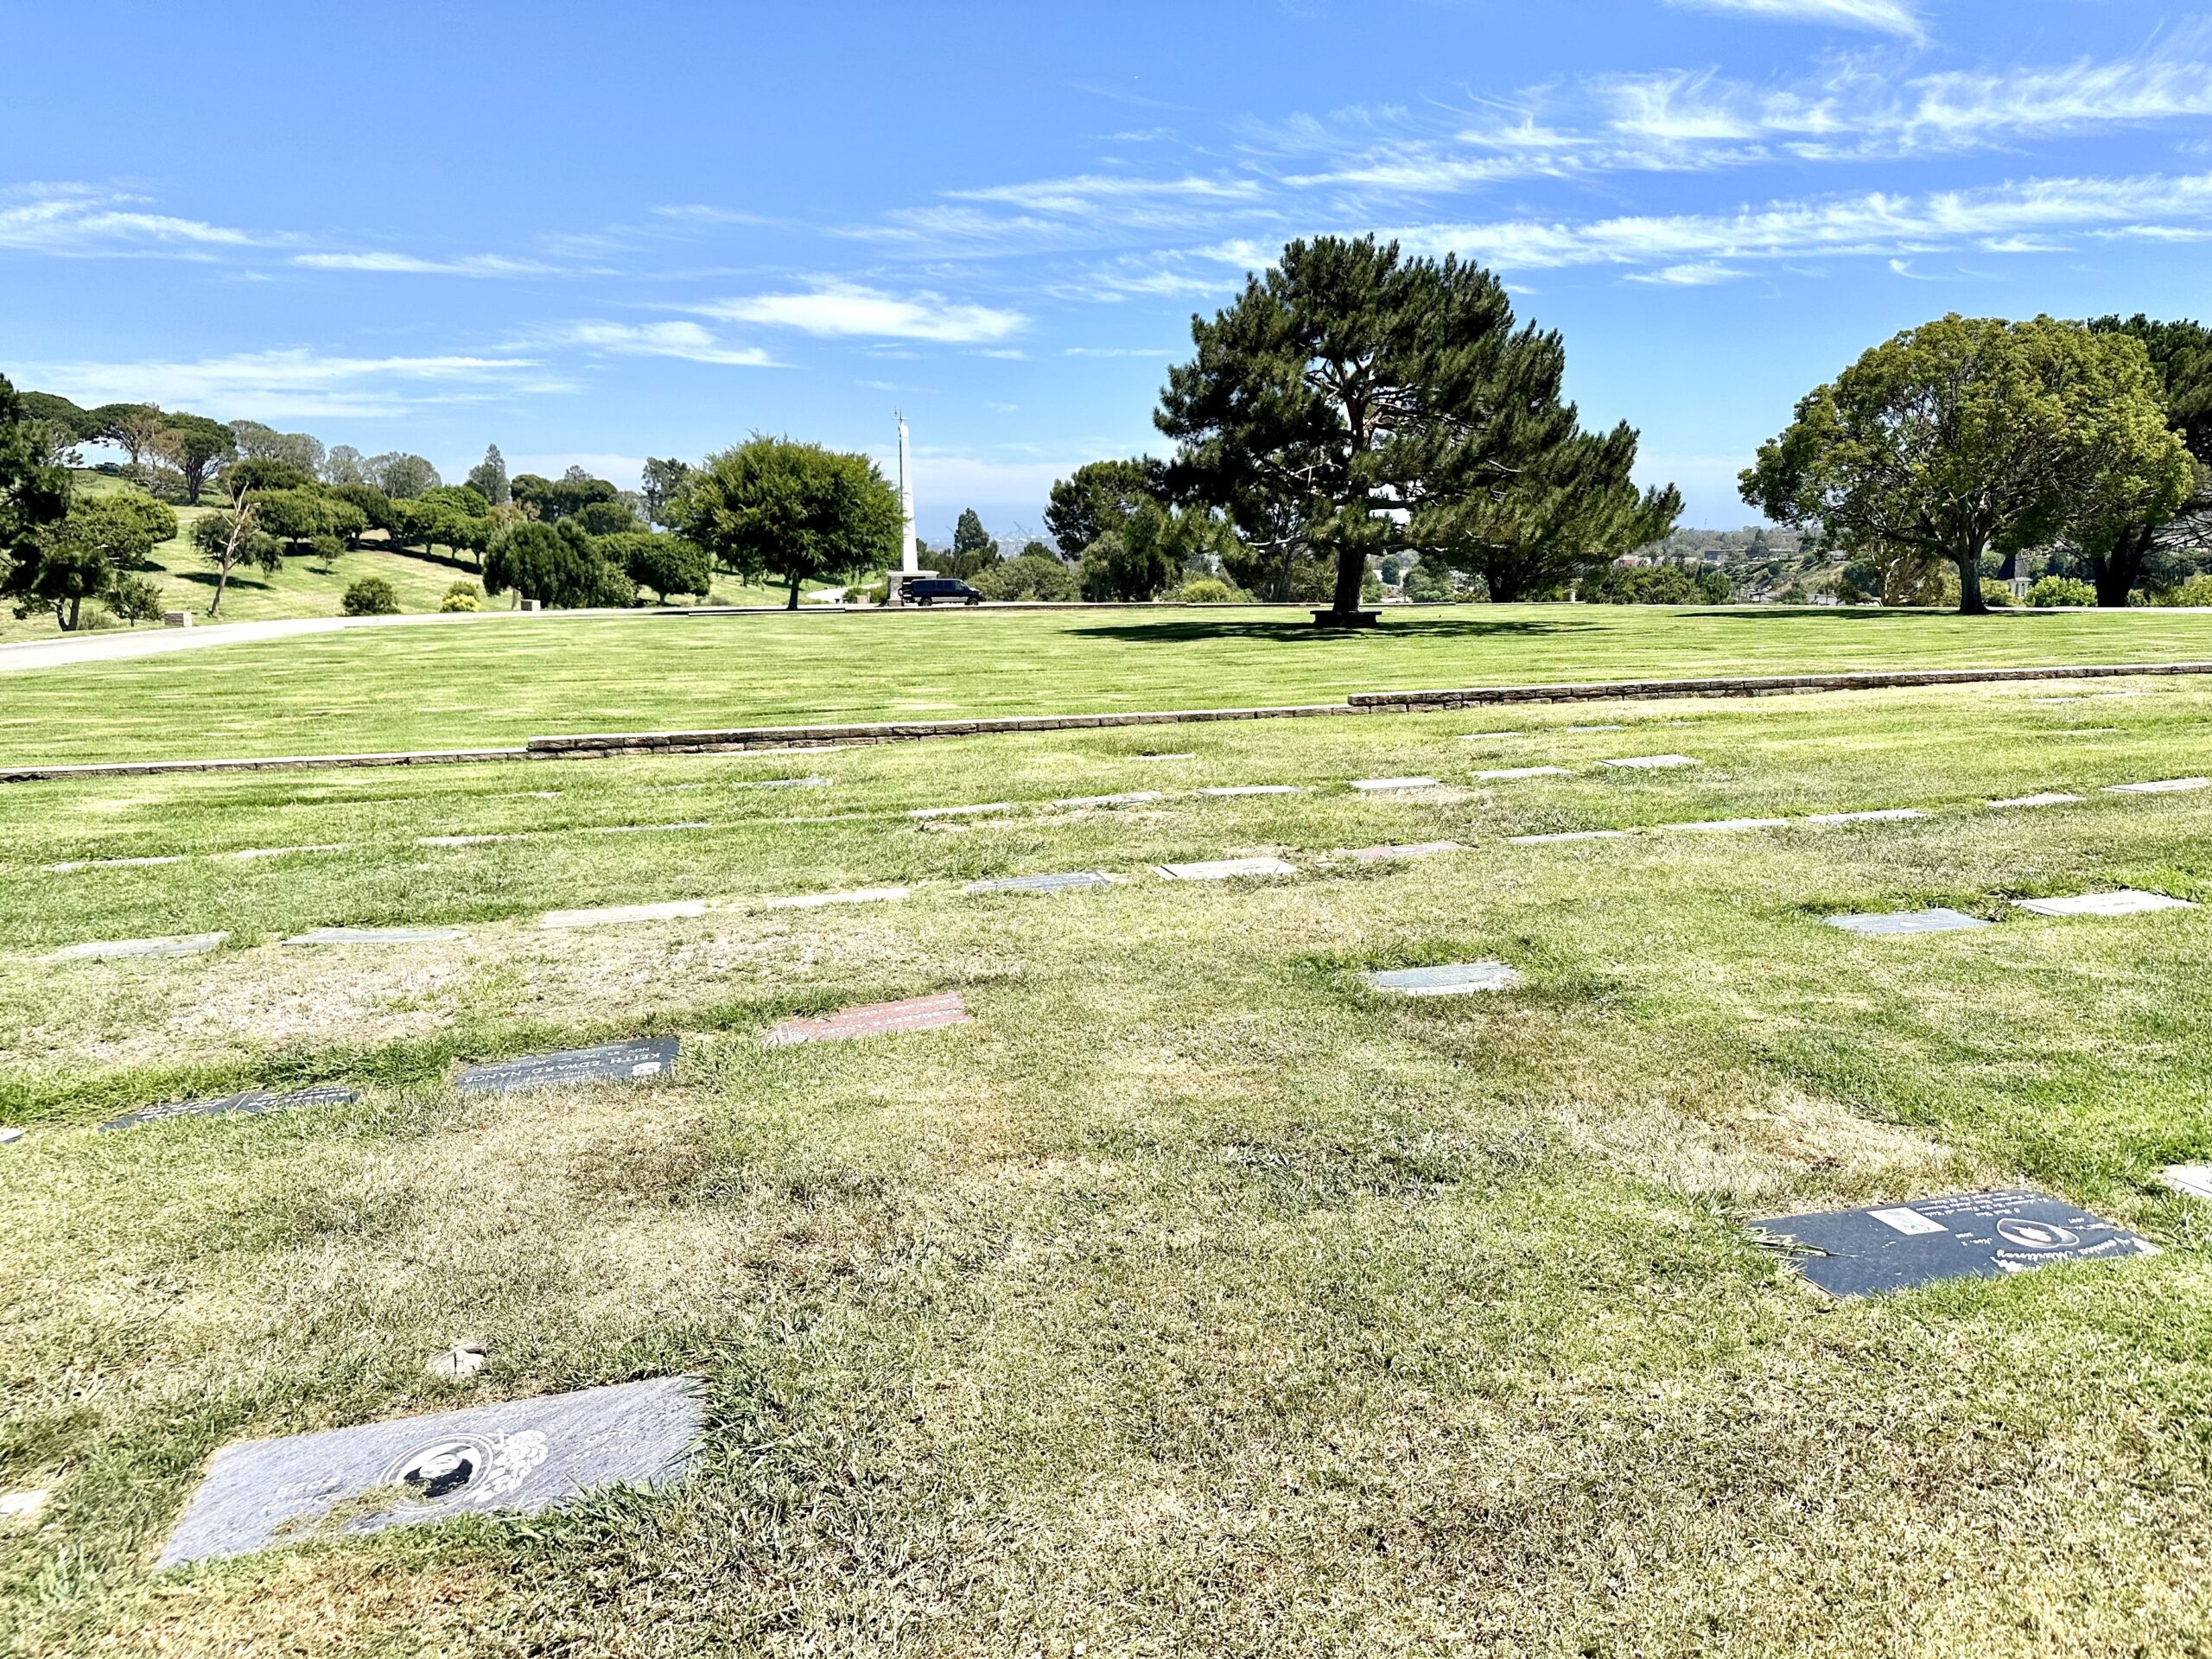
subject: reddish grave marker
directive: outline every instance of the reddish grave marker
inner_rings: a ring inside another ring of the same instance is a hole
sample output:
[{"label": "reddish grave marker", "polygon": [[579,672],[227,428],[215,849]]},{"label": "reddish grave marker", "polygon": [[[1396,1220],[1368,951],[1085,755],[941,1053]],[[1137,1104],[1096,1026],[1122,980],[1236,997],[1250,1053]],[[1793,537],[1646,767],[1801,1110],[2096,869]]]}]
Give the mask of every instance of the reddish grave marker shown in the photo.
[{"label": "reddish grave marker", "polygon": [[898,1033],[931,1030],[971,1022],[959,993],[945,993],[893,1002],[849,1008],[825,1017],[791,1019],[779,1023],[766,1035],[766,1043],[775,1046],[852,1039]]}]

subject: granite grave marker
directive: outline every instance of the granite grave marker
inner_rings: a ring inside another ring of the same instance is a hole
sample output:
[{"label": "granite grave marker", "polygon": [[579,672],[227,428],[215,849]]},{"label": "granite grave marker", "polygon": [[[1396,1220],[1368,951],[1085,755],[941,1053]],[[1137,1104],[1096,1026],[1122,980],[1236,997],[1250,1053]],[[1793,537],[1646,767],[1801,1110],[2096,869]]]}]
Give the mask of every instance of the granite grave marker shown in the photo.
[{"label": "granite grave marker", "polygon": [[969,883],[963,891],[969,895],[1001,893],[1050,893],[1114,886],[1114,878],[1103,873],[1082,871],[1076,872],[981,880]]},{"label": "granite grave marker", "polygon": [[1486,960],[1471,963],[1376,972],[1365,975],[1366,982],[1374,989],[1411,997],[1453,996],[1506,990],[1522,982],[1522,975],[1505,963]]},{"label": "granite grave marker", "polygon": [[639,1082],[665,1076],[674,1069],[679,1053],[679,1039],[668,1037],[634,1039],[473,1066],[462,1071],[456,1084],[462,1093],[511,1093],[603,1082]]},{"label": "granite grave marker", "polygon": [[1280,859],[1262,856],[1231,860],[1161,865],[1154,868],[1157,874],[1165,879],[1181,880],[1217,880],[1261,877],[1277,877],[1296,874],[1295,867]]},{"label": "granite grave marker", "polygon": [[1816,1286],[1840,1298],[1873,1295],[1951,1279],[1993,1277],[2032,1270],[2061,1262],[2108,1261],[2158,1254],[2155,1243],[2068,1203],[2034,1192],[2012,1190],[1945,1196],[1911,1203],[1764,1219],[1754,1224],[1790,1252],[1790,1265]]},{"label": "granite grave marker", "polygon": [[2044,917],[2061,918],[2089,917],[2113,918],[2173,909],[2196,907],[2187,901],[2157,893],[2126,889],[2113,892],[2064,897],[2013,899],[2015,906]]},{"label": "granite grave marker", "polygon": [[339,926],[323,928],[283,939],[284,945],[294,947],[412,944],[448,942],[463,937],[463,930],[457,927],[416,926],[374,928]]},{"label": "granite grave marker", "polygon": [[654,1489],[683,1471],[703,1430],[701,1389],[690,1377],[664,1378],[274,1440],[233,1444],[219,1451],[156,1565],[158,1568],[252,1553],[316,1534],[316,1522],[350,1501],[389,1490],[392,1499],[334,1524],[337,1535],[353,1535],[467,1514],[538,1511],[595,1489],[617,1484]]},{"label": "granite grave marker", "polygon": [[1440,786],[1438,779],[1427,777],[1400,777],[1354,780],[1351,785],[1355,791],[1364,793],[1382,793],[1435,788]]},{"label": "granite grave marker", "polygon": [[213,951],[229,937],[227,932],[219,932],[138,939],[89,942],[64,947],[48,957],[49,962],[89,959],[181,957]]},{"label": "granite grave marker", "polygon": [[1702,762],[1694,758],[1675,753],[1607,760],[1600,763],[1605,766],[1618,769],[1646,770],[1679,769],[1700,766]]},{"label": "granite grave marker", "polygon": [[1522,767],[1478,771],[1472,775],[1477,781],[1510,781],[1546,777],[1561,777],[1572,775],[1571,769],[1549,765]]},{"label": "granite grave marker", "polygon": [[887,1003],[858,1007],[821,1017],[797,1017],[779,1022],[766,1033],[764,1041],[771,1047],[842,1040],[886,1034],[935,1030],[971,1022],[959,993],[944,993]]},{"label": "granite grave marker", "polygon": [[1983,928],[1994,925],[1991,921],[1949,908],[1936,907],[1916,912],[1875,914],[1849,914],[1827,917],[1827,925],[1866,937],[1885,937],[1925,934]]},{"label": "granite grave marker", "polygon": [[2169,1166],[2161,1172],[2161,1179],[2171,1188],[2187,1196],[2212,1203],[2212,1165],[2199,1164]]},{"label": "granite grave marker", "polygon": [[98,1125],[100,1131],[113,1131],[174,1118],[288,1110],[319,1105],[350,1103],[360,1098],[355,1090],[338,1085],[321,1085],[290,1091],[248,1090],[215,1098],[191,1099],[166,1103],[118,1116]]}]

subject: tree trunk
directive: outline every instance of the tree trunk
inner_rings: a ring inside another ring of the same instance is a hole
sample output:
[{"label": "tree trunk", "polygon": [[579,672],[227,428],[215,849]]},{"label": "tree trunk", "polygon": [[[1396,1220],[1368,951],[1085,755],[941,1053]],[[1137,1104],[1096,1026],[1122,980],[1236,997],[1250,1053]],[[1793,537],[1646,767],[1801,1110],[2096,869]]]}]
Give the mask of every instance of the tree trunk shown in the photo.
[{"label": "tree trunk", "polygon": [[1340,550],[1332,610],[1338,615],[1350,615],[1358,611],[1366,565],[1365,550],[1355,547]]},{"label": "tree trunk", "polygon": [[801,579],[800,575],[794,575],[791,579],[786,608],[794,612],[799,607]]},{"label": "tree trunk", "polygon": [[226,558],[219,567],[219,582],[207,613],[209,621],[213,622],[219,619],[220,607],[225,593],[231,566],[230,559]]},{"label": "tree trunk", "polygon": [[69,619],[64,626],[65,631],[71,632],[77,631],[80,619],[81,595],[72,595],[69,600]]},{"label": "tree trunk", "polygon": [[1979,553],[1961,556],[1955,561],[1960,574],[1961,594],[1959,615],[1987,615],[1990,610],[1981,594]]},{"label": "tree trunk", "polygon": [[2110,550],[2092,559],[2092,574],[2100,607],[2122,608],[2126,606],[2130,592],[2140,578],[2147,560],[2152,532],[2148,527],[2132,528],[2117,539]]}]

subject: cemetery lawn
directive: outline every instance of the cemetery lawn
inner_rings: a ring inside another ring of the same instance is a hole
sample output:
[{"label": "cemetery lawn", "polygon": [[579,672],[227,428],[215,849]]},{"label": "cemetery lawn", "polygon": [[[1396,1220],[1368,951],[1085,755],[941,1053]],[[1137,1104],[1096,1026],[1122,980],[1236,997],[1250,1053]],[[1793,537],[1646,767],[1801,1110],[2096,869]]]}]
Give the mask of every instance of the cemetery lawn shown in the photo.
[{"label": "cemetery lawn", "polygon": [[[807,754],[78,781],[0,790],[0,1120],[29,1130],[0,1152],[0,1493],[50,1493],[30,1519],[0,1520],[0,1649],[38,1655],[1510,1655],[2196,1656],[2212,1647],[2212,1210],[2158,1184],[2163,1166],[2212,1160],[2212,791],[2116,796],[2105,785],[2212,772],[2212,683],[2168,680],[1033,734]],[[155,1575],[149,1568],[216,1449],[231,1443],[675,1373],[705,1380],[709,1430],[690,1472],[659,1493],[601,1492],[559,1512],[399,1529]],[[2030,1184],[2143,1231],[2162,1255],[1831,1303],[1751,1236],[1751,1217]],[[1596,638],[1606,672],[1653,666],[1672,639],[1945,639],[1941,622],[1574,615],[1562,634],[1355,645],[1398,679],[1555,671]],[[456,1065],[652,1033],[684,1040],[669,1081],[463,1099]],[[956,990],[972,1024],[833,1046],[765,1047],[777,1020]],[[731,711],[823,696],[745,655],[885,636],[859,619],[817,633],[711,630]],[[107,1116],[194,1095],[346,1082],[359,1103],[95,1132]],[[1100,621],[931,620],[950,702],[1004,696],[960,640],[1059,640]],[[1510,836],[1898,807],[1926,819],[1521,846]],[[1365,972],[1491,958],[1526,976],[1497,995],[1390,1001]],[[1230,702],[1339,660],[1260,632],[1211,686],[1153,678]],[[2120,920],[2046,920],[2006,900],[2131,887],[2206,905]],[[1971,638],[2122,656],[2153,647],[2075,618],[1999,622]],[[41,962],[68,943],[224,931],[219,952],[170,961]],[[1994,920],[1979,931],[1860,939],[1823,918],[1944,905]],[[401,652],[310,658],[394,732]],[[542,911],[693,898],[722,902],[702,918],[549,932]],[[329,925],[464,926],[449,944],[315,950],[276,941]],[[1276,881],[1162,882],[1152,865],[1266,855],[1298,868]],[[1081,893],[968,896],[972,879],[1085,869],[1122,880]],[[129,667],[126,722],[156,668],[213,695],[216,653]],[[904,901],[768,911],[762,898],[895,885]],[[458,1339],[486,1348],[480,1375],[440,1383],[423,1363]],[[1332,850],[1446,839],[1465,851],[1363,864]],[[176,864],[49,873],[56,862],[174,855]],[[1351,780],[1409,775],[1445,788],[1362,796]],[[288,721],[305,696],[232,667]],[[1644,772],[1597,763],[1661,753],[1704,764]],[[1156,790],[1156,802],[1056,808],[1054,799]],[[1986,801],[2056,791],[2080,804],[1993,811]],[[1198,788],[1279,782],[1304,793],[1210,798]],[[1478,784],[1474,772],[1543,765],[1572,775]],[[2177,654],[2202,619],[2149,618]],[[990,802],[1007,810],[922,821],[914,809]],[[61,713],[48,674],[5,682]],[[514,633],[520,664],[559,628]]]},{"label": "cemetery lawn", "polygon": [[1380,630],[1351,637],[1317,635],[1301,612],[1254,608],[906,613],[798,616],[489,617],[461,627],[386,627],[206,648],[149,658],[0,674],[0,764],[515,745],[540,734],[1338,702],[1357,690],[1879,669],[2212,660],[2212,613],[2166,610],[2002,613],[1976,620],[1930,612],[1748,607],[1704,609],[1535,605],[1393,610]]}]

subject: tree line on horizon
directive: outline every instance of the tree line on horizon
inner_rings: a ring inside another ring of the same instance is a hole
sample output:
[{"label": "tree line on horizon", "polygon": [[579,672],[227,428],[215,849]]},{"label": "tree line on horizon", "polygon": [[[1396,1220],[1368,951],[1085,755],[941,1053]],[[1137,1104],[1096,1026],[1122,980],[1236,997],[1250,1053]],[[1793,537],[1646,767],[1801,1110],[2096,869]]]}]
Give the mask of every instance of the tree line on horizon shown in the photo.
[{"label": "tree line on horizon", "polygon": [[[1298,240],[1213,319],[1192,319],[1192,359],[1171,369],[1154,420],[1173,454],[1092,461],[1053,485],[1041,540],[1008,558],[971,508],[930,566],[1001,599],[1151,600],[1163,594],[1317,601],[1320,615],[1344,621],[1391,584],[1411,598],[1690,603],[1728,598],[1727,575],[1674,552],[1680,493],[1634,483],[1635,429],[1586,429],[1565,397],[1562,337],[1520,320],[1494,274],[1454,257],[1408,257],[1371,238]],[[895,565],[901,524],[896,496],[868,457],[762,434],[696,462],[650,459],[634,493],[572,467],[561,479],[509,475],[496,447],[456,486],[419,455],[324,447],[311,435],[140,404],[78,405],[0,383],[0,594],[74,627],[88,599],[135,618],[154,601],[137,570],[177,522],[160,497],[218,505],[193,525],[193,542],[218,572],[213,616],[233,570],[383,543],[471,562],[488,590],[563,607],[707,594],[715,569],[785,587],[794,607],[807,582],[855,582]],[[1969,613],[2010,596],[1990,581],[2035,556],[2054,578],[2080,578],[2101,605],[2123,605],[2199,573],[2212,532],[2212,332],[2194,322],[1971,320],[1951,315],[1884,341],[1807,397],[1740,480],[1744,499],[1793,537],[1796,561],[1840,560],[1841,596],[1955,601]],[[91,441],[121,447],[145,498],[72,494],[67,468]]]}]

